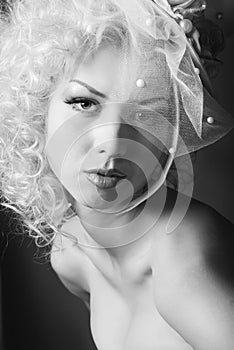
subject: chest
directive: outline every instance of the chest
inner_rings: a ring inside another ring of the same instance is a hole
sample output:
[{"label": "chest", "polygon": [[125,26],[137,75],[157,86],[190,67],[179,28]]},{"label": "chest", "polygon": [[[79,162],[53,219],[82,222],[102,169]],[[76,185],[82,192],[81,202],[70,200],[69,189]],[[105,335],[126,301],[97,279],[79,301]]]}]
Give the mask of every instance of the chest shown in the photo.
[{"label": "chest", "polygon": [[155,276],[156,272],[151,260],[151,255],[150,250],[152,245],[150,240],[145,240],[145,242],[139,241],[140,246],[136,253],[128,252],[127,259],[119,259],[119,264],[115,264],[109,257],[105,250],[99,249],[91,249],[69,244],[63,249],[62,254],[55,254],[54,263],[54,268],[67,288],[77,295],[82,298],[82,291],[86,291],[90,298],[90,324],[92,335],[98,350],[193,350],[191,346],[174,330],[160,314],[157,309],[158,302],[155,281]]},{"label": "chest", "polygon": [[90,293],[90,317],[91,329],[94,340],[99,350],[193,350],[183,339],[162,317],[157,310],[155,303],[152,282],[152,278],[150,270],[141,271],[142,275],[138,276],[137,280],[133,278],[127,280],[123,278],[119,284],[117,279],[113,285],[97,271],[93,271],[93,275]]}]

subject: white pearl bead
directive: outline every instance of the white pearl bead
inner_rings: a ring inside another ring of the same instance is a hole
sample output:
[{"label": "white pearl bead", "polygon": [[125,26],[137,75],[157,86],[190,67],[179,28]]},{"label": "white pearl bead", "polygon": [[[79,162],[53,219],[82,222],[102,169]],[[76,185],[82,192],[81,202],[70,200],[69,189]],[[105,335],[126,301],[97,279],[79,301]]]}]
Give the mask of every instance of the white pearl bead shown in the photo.
[{"label": "white pearl bead", "polygon": [[137,118],[142,118],[142,113],[141,112],[137,112],[136,115]]},{"label": "white pearl bead", "polygon": [[192,22],[188,19],[184,19],[179,22],[179,23],[181,27],[184,31],[187,34],[191,32],[193,28],[193,26]]},{"label": "white pearl bead", "polygon": [[144,80],[142,79],[138,79],[136,82],[137,87],[142,88],[146,86],[144,85],[146,85]]},{"label": "white pearl bead", "polygon": [[207,121],[209,124],[213,124],[214,122],[214,118],[213,117],[209,117],[208,116]]},{"label": "white pearl bead", "polygon": [[147,26],[151,26],[153,24],[153,20],[151,18],[147,18],[149,19],[146,19],[146,24]]},{"label": "white pearl bead", "polygon": [[147,122],[149,119],[149,115],[146,114],[141,112],[137,112],[136,114],[136,118],[141,122]]},{"label": "white pearl bead", "polygon": [[170,154],[174,154],[175,153],[175,149],[174,148],[170,148],[169,151]]},{"label": "white pearl bead", "polygon": [[198,68],[196,68],[194,69],[195,73],[199,75],[200,73],[200,69]]},{"label": "white pearl bead", "polygon": [[201,5],[201,10],[205,11],[204,10],[206,9],[207,5],[208,4],[204,3]]},{"label": "white pearl bead", "polygon": [[92,25],[87,25],[86,30],[87,33],[92,33],[93,27],[92,29]]}]

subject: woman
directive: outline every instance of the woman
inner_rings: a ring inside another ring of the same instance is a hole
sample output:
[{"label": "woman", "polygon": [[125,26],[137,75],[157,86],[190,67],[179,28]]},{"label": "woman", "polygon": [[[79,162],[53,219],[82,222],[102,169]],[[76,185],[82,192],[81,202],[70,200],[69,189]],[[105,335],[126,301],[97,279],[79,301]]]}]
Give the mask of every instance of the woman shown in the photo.
[{"label": "woman", "polygon": [[[25,229],[35,238],[38,245],[51,245],[51,264],[66,287],[85,302],[89,309],[92,334],[98,349],[180,349],[231,349],[234,344],[232,327],[234,318],[233,305],[232,224],[211,208],[191,198],[192,183],[188,186],[186,196],[164,186],[174,160],[177,165],[182,155],[187,170],[192,177],[192,165],[189,153],[216,141],[232,128],[233,121],[211,96],[208,81],[197,56],[184,34],[189,34],[195,45],[199,49],[195,28],[182,7],[172,9],[167,1],[135,0],[131,1],[113,0],[99,2],[78,0],[30,1],[16,1],[2,21],[1,50],[1,180],[4,206],[15,210],[22,216]],[[182,169],[178,165],[176,177],[178,192],[186,179]],[[204,6],[194,7],[196,13],[203,12]]]}]

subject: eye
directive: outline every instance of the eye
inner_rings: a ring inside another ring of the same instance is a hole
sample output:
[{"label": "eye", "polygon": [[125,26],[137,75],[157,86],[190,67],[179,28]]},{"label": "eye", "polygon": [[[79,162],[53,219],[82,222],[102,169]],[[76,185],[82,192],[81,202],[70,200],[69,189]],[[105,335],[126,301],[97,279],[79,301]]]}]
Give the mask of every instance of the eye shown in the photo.
[{"label": "eye", "polygon": [[85,112],[89,112],[89,113],[93,112],[97,112],[99,111],[101,106],[99,102],[98,101],[82,97],[83,98],[75,98],[67,99],[64,101],[67,105],[68,104],[72,105],[72,109],[76,111]]}]

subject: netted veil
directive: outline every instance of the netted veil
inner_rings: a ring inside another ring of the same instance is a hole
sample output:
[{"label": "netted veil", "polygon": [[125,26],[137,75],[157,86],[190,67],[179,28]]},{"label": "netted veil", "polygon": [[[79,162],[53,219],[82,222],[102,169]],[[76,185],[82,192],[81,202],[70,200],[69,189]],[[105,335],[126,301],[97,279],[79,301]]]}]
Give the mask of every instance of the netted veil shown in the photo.
[{"label": "netted veil", "polygon": [[[153,175],[147,179],[147,191],[139,196],[130,198],[127,194],[123,201],[124,204],[120,212],[124,212],[133,208],[153,194],[163,183],[174,159],[181,156],[195,151],[216,141],[227,133],[234,125],[233,120],[228,114],[216,101],[205,84],[202,67],[197,54],[188,40],[182,26],[178,24],[175,13],[166,0],[119,0],[105,1],[81,1],[73,2],[80,16],[79,24],[93,47],[93,51],[97,50],[106,43],[118,42],[117,46],[121,58],[119,66],[118,94],[115,98],[115,103],[121,104],[121,115],[122,121],[134,127],[148,140],[155,146],[154,158],[149,156],[148,162],[155,162],[155,170]],[[66,138],[62,129],[47,146],[50,152],[54,152],[61,137]],[[129,79],[126,85],[126,75]],[[71,136],[66,142],[71,142]]]}]

